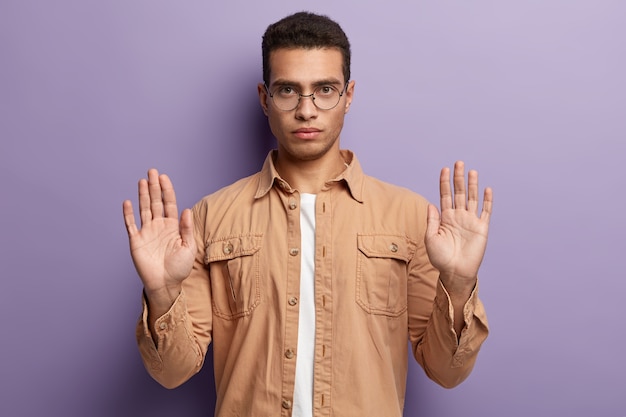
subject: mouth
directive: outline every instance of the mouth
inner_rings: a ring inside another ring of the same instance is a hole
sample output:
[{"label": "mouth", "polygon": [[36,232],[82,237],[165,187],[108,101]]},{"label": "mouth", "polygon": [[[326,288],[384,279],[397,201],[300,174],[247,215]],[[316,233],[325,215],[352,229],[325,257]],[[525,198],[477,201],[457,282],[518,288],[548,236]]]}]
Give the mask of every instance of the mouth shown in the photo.
[{"label": "mouth", "polygon": [[301,128],[299,129],[298,129],[293,132],[295,136],[301,139],[315,139],[321,132],[322,131],[316,128]]}]

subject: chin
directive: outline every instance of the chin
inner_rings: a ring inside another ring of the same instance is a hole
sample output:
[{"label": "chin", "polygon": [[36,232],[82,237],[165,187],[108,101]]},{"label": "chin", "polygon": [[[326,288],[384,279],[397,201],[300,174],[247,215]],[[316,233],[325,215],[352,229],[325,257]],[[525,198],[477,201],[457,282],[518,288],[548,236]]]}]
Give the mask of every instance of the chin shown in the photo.
[{"label": "chin", "polygon": [[333,150],[333,144],[315,144],[305,144],[302,146],[298,146],[285,149],[290,156],[290,157],[296,160],[307,161],[312,161],[317,160],[322,158],[326,155]]}]

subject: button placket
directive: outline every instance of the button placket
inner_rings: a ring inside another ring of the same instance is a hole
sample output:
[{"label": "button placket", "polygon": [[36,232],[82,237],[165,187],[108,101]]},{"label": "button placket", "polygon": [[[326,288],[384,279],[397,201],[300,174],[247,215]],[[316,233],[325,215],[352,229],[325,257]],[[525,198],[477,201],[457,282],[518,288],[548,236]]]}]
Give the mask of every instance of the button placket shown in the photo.
[{"label": "button placket", "polygon": [[297,354],[296,350],[298,334],[298,321],[300,300],[298,299],[301,268],[301,243],[300,216],[300,195],[298,191],[288,186],[284,188],[279,186],[279,195],[285,211],[287,226],[287,233],[286,246],[282,250],[288,252],[282,256],[287,263],[285,297],[283,302],[287,301],[285,316],[285,330],[282,348],[282,359],[283,367],[282,372],[284,380],[290,383],[283,384],[282,395],[282,401],[283,414],[288,415],[292,412],[293,400],[294,380]]},{"label": "button placket", "polygon": [[315,349],[314,402],[324,410],[329,406],[332,356],[332,294],[330,290],[332,286],[332,258],[331,254],[332,240],[332,202],[331,196],[336,187],[329,187],[328,192],[319,193],[316,202],[316,253],[321,255],[320,262],[315,264],[316,322],[321,323],[315,327]]}]

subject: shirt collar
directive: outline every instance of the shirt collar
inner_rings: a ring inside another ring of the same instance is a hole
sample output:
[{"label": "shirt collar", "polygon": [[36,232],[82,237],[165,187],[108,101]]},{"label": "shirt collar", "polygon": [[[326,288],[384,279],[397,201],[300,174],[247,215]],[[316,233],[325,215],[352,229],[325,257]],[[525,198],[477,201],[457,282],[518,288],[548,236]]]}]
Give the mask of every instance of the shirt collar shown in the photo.
[{"label": "shirt collar", "polygon": [[[340,150],[341,154],[346,162],[346,169],[336,178],[327,181],[327,186],[334,182],[345,182],[353,199],[361,203],[363,202],[362,197],[363,193],[364,175],[357,158],[351,150]],[[276,150],[272,150],[268,154],[261,170],[259,182],[255,198],[260,198],[267,194],[275,183],[289,185],[279,175],[274,165],[274,159]]]}]

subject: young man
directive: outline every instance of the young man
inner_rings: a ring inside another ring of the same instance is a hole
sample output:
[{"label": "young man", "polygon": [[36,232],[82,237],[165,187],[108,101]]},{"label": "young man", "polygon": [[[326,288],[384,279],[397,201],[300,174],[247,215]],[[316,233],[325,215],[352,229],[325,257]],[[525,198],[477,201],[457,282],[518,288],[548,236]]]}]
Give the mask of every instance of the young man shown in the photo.
[{"label": "young man", "polygon": [[267,156],[262,171],[202,199],[192,210],[184,210],[179,223],[174,190],[168,177],[152,170],[138,183],[141,230],[137,229],[130,200],[123,207],[133,260],[145,289],[144,313],[137,329],[138,346],[148,372],[165,387],[176,387],[201,369],[209,343],[213,343],[217,397],[216,416],[401,416],[404,403],[409,339],[414,355],[430,378],[447,388],[457,385],[468,376],[488,331],[485,313],[476,293],[477,272],[485,251],[492,200],[491,189],[485,189],[482,213],[478,214],[478,184],[476,171],[469,172],[466,192],[463,163],[455,164],[452,194],[448,169],[441,171],[441,213],[417,194],[365,175],[352,151],[340,150],[339,135],[354,95],[355,82],[350,80],[350,44],[338,24],[325,17],[299,12],[268,27],[263,39],[264,83],[258,86],[259,99],[279,146]]}]

